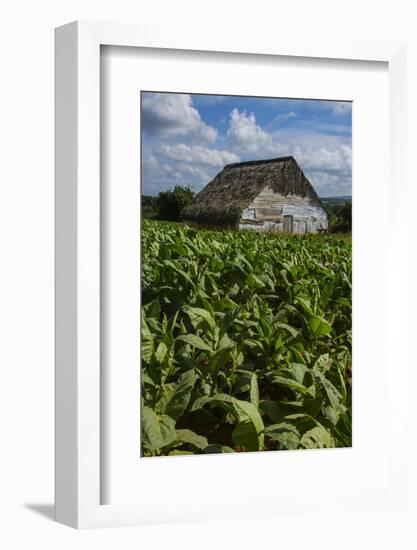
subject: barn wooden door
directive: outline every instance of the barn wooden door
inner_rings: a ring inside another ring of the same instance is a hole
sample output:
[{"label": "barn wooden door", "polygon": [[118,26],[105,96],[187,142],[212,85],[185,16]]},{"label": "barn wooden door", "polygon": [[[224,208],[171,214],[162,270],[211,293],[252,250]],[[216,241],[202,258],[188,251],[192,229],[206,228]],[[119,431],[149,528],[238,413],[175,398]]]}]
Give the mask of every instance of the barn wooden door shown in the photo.
[{"label": "barn wooden door", "polygon": [[288,233],[292,233],[292,226],[293,216],[291,215],[284,215],[283,230],[283,232]]}]

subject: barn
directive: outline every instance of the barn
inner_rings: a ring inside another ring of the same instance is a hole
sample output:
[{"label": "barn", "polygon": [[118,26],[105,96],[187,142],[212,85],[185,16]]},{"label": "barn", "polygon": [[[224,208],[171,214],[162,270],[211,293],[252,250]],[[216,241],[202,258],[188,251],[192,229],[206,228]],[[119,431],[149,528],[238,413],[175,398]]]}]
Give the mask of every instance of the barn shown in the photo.
[{"label": "barn", "polygon": [[250,161],[226,165],[221,172],[198,193],[193,201],[182,213],[183,220],[200,225],[213,226],[221,226],[262,231],[273,231],[297,234],[322,232],[328,228],[328,215],[312,185],[292,155],[273,159]]}]

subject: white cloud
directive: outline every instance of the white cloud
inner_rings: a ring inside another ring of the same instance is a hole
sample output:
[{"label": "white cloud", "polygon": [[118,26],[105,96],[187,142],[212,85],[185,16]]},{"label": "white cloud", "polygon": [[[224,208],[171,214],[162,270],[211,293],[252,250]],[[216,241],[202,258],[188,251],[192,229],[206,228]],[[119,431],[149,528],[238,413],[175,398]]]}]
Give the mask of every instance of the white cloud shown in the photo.
[{"label": "white cloud", "polygon": [[331,103],[332,114],[336,115],[340,115],[347,114],[351,112],[352,104],[351,102],[336,102],[336,101]]},{"label": "white cloud", "polygon": [[173,145],[167,144],[162,144],[158,147],[157,152],[166,158],[179,162],[200,164],[221,167],[228,163],[240,162],[240,157],[236,154],[226,150],[213,149],[211,148],[195,145],[188,145],[182,143]]},{"label": "white cloud", "polygon": [[298,116],[294,111],[290,111],[290,112],[278,115],[275,119],[277,121],[285,121],[290,119],[295,118]]},{"label": "white cloud", "polygon": [[227,132],[227,137],[233,149],[237,150],[240,154],[247,155],[251,154],[255,155],[261,151],[267,151],[272,150],[274,144],[271,135],[266,132],[256,123],[256,119],[254,113],[248,114],[246,111],[240,112],[235,107],[230,114],[230,121],[229,128]]},{"label": "white cloud", "polygon": [[196,145],[189,146],[185,144],[165,144],[158,147],[143,160],[142,187],[144,194],[157,194],[162,191],[172,188],[176,185],[184,185],[189,186],[196,192],[200,190],[227,164],[240,161],[240,157],[230,151],[213,149]]},{"label": "white cloud", "polygon": [[203,121],[198,111],[193,105],[191,96],[187,94],[151,93],[144,93],[142,97],[142,126],[144,131],[152,135],[162,138],[169,138],[191,134],[202,142],[213,143],[217,140],[217,130]]},{"label": "white cloud", "polygon": [[230,114],[229,128],[227,132],[227,138],[231,149],[239,153],[240,155],[252,158],[265,158],[277,156],[283,156],[291,154],[291,150],[287,143],[279,139],[278,132],[273,135],[265,130],[257,124],[255,115],[252,113],[248,114],[246,111],[240,112],[235,107]]},{"label": "white cloud", "polygon": [[255,115],[233,109],[230,115],[230,121],[227,136],[231,151],[237,152],[247,158],[270,158],[275,156],[292,155],[309,176],[319,194],[350,194],[351,148],[345,137],[337,135],[327,135],[302,129],[278,129],[271,134],[257,124]]},{"label": "white cloud", "polygon": [[351,195],[351,176],[350,171],[346,172],[341,172],[334,174],[324,171],[313,171],[305,170],[305,174],[309,179],[319,196],[323,197],[347,195],[347,196]]},{"label": "white cloud", "polygon": [[300,147],[296,147],[293,154],[305,169],[324,171],[322,170],[333,171],[346,171],[351,169],[351,148],[344,144],[340,144],[338,147],[330,149],[325,147],[312,147],[305,149],[301,149]]},{"label": "white cloud", "polygon": [[158,169],[159,166],[158,161],[155,156],[151,154],[143,161],[143,167],[149,170],[153,170]]}]

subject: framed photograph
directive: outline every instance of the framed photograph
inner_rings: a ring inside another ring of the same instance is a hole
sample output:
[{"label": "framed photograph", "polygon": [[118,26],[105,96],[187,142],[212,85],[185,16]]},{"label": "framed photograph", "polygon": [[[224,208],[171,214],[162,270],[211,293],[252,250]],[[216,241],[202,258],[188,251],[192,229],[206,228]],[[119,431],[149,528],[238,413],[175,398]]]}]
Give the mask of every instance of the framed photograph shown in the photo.
[{"label": "framed photograph", "polygon": [[[398,281],[405,280],[405,256],[396,239],[404,228],[400,205],[404,199],[405,45],[382,41],[330,44],[307,41],[289,42],[272,37],[204,31],[182,35],[171,30],[118,24],[75,22],[56,30],[56,520],[76,528],[266,516],[327,510],[330,502],[344,510],[402,505],[406,496],[404,433],[406,406],[387,407],[394,383],[398,402],[404,403],[406,383],[405,334],[405,299],[397,296]],[[395,433],[395,445],[387,444],[388,432]]]}]

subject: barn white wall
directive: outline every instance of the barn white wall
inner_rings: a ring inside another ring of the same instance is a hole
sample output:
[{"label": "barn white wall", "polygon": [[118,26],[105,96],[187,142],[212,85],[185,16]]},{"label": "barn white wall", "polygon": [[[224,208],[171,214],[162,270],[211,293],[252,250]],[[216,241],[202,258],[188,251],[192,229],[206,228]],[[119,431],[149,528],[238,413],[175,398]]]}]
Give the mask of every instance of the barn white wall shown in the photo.
[{"label": "barn white wall", "polygon": [[292,226],[290,232],[296,234],[315,233],[322,229],[327,229],[328,225],[328,218],[326,210],[322,207],[318,201],[309,197],[301,196],[292,194],[286,195],[274,192],[271,187],[266,187],[252,202],[243,212],[239,224],[239,229],[248,229],[262,231],[274,231],[281,232],[288,229],[287,222],[284,222],[285,216],[292,216]]}]

